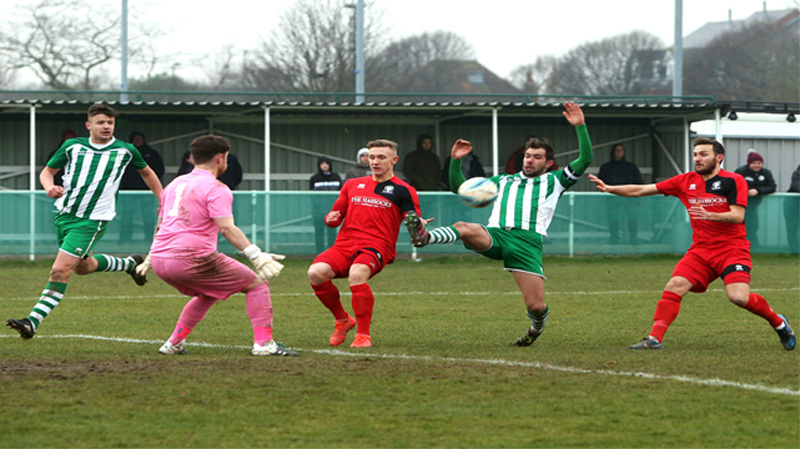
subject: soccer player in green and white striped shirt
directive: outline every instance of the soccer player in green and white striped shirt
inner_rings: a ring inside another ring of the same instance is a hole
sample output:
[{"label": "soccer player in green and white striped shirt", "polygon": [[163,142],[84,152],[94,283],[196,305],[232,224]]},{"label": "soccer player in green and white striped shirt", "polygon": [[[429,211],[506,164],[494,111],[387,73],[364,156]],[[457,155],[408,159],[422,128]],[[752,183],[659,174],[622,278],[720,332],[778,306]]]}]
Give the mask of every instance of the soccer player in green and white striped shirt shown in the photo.
[{"label": "soccer player in green and white striped shirt", "polygon": [[[545,141],[534,138],[527,142],[522,171],[515,174],[503,174],[489,178],[498,185],[499,193],[486,226],[474,223],[457,222],[451,226],[432,229],[428,233],[420,232],[418,238],[412,238],[412,243],[419,247],[432,243],[437,244],[450,243],[461,240],[467,248],[492,259],[504,261],[504,268],[512,273],[523,296],[531,326],[514,344],[518,346],[530,346],[543,331],[549,308],[544,301],[544,275],[542,265],[542,241],[553,218],[558,201],[563,192],[574,185],[591,163],[593,156],[592,147],[581,108],[573,102],[565,102],[563,115],[576,129],[579,145],[579,157],[562,170],[549,171],[555,162],[553,148]],[[461,158],[473,151],[469,141],[459,139],[452,148],[449,172],[451,189],[455,194],[465,179],[461,169]]]},{"label": "soccer player in green and white striped shirt", "polygon": [[[34,336],[39,325],[60,302],[64,295],[69,277],[73,272],[83,275],[99,271],[124,271],[130,274],[138,285],[143,285],[147,278],[136,274],[135,266],[143,262],[143,256],[133,255],[123,258],[102,254],[92,255],[92,249],[103,236],[109,223],[115,216],[115,203],[122,175],[129,164],[136,168],[151,191],[160,199],[162,187],[159,178],[146,163],[139,152],[133,145],[119,141],[113,137],[117,112],[108,105],[94,104],[89,108],[86,126],[89,133],[89,138],[75,138],[66,140],[51,158],[40,174],[40,181],[48,196],[55,199],[56,215],[54,219],[59,249],[52,267],[49,280],[39,299],[27,318],[7,320],[6,325],[19,332],[22,338],[30,339]],[[63,168],[63,186],[54,185],[54,175]]]}]

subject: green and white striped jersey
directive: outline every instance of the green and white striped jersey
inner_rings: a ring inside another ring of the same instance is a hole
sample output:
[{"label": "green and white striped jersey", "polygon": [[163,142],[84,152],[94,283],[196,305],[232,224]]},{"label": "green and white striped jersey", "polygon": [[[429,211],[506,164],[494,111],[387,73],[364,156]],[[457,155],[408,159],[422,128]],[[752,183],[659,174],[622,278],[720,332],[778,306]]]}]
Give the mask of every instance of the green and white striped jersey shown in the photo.
[{"label": "green and white striped jersey", "polygon": [[111,221],[115,215],[115,205],[121,179],[126,167],[130,164],[139,171],[147,166],[140,152],[132,145],[113,138],[103,146],[91,143],[90,138],[76,138],[65,141],[48,162],[47,167],[64,170],[63,179],[64,195],[56,200],[55,207],[60,212],[92,220]]},{"label": "green and white striped jersey", "polygon": [[543,236],[547,235],[547,230],[553,218],[558,201],[562,193],[577,182],[578,177],[568,165],[564,170],[558,170],[533,178],[528,178],[521,173],[513,174],[503,174],[489,178],[498,185],[498,196],[493,205],[492,211],[487,226],[497,228],[515,228],[525,230],[532,230]]},{"label": "green and white striped jersey", "polygon": [[[502,228],[513,228],[533,231],[545,237],[547,230],[552,221],[558,201],[563,192],[574,185],[589,166],[593,158],[593,151],[586,124],[575,127],[579,145],[579,157],[571,162],[562,170],[556,170],[534,178],[527,178],[522,172],[515,174],[503,174],[488,178],[498,185],[498,196],[494,203],[487,227]],[[458,186],[465,181],[460,160],[450,159],[450,181],[452,192],[457,193]]]}]

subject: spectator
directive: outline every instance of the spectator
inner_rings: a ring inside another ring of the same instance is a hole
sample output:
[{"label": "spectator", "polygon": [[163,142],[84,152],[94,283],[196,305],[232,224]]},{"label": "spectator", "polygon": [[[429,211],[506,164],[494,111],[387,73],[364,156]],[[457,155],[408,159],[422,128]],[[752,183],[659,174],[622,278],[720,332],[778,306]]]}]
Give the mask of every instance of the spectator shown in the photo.
[{"label": "spectator", "polygon": [[[461,158],[462,166],[462,171],[465,178],[468,179],[475,177],[485,177],[486,175],[481,162],[477,155],[472,152],[470,152]],[[445,162],[444,167],[441,173],[441,180],[444,186],[450,191],[449,177],[450,157],[449,155]]]},{"label": "spectator", "polygon": [[[235,190],[236,186],[240,184],[243,178],[243,171],[240,163],[235,155],[229,153],[228,158],[228,168],[223,174],[218,177],[219,180],[228,186],[231,190]],[[191,172],[194,168],[190,152],[185,152],[182,158],[181,166],[179,168],[177,175],[178,176]]]},{"label": "spectator", "polygon": [[417,137],[416,149],[407,155],[403,167],[403,171],[409,183],[419,191],[436,191],[440,190],[440,179],[441,165],[440,160],[433,150],[433,141],[431,136],[427,134],[422,134]]},{"label": "spectator", "polygon": [[796,194],[786,196],[784,202],[784,214],[787,231],[787,236],[789,244],[789,252],[792,254],[800,254],[800,239],[798,234],[800,231],[800,164],[792,174],[790,187],[788,192]]},{"label": "spectator", "polygon": [[764,168],[764,158],[753,149],[749,149],[747,159],[747,164],[736,169],[735,173],[742,175],[747,182],[748,187],[749,205],[745,212],[745,222],[747,233],[747,238],[750,242],[752,248],[756,248],[760,246],[757,234],[759,227],[758,206],[763,199],[764,195],[770,194],[775,192],[777,187],[772,174],[770,170]]},{"label": "spectator", "polygon": [[[336,236],[336,228],[329,227],[325,223],[325,216],[331,209],[336,199],[336,196],[321,195],[312,195],[312,220],[315,231],[315,237],[316,253],[319,254],[334,243]],[[325,156],[320,156],[317,163],[318,172],[311,176],[309,183],[309,189],[313,191],[339,191],[342,185],[342,181],[340,175],[332,171],[332,160]]]},{"label": "spectator", "polygon": [[[63,144],[67,140],[78,137],[75,131],[71,129],[67,129],[62,132],[61,139],[59,144],[47,157],[45,164],[52,158],[55,153]],[[63,186],[63,169],[60,169],[54,176],[54,185],[59,186]]]},{"label": "spectator", "polygon": [[356,163],[354,167],[350,168],[345,175],[345,180],[359,177],[368,176],[372,174],[371,170],[369,169],[369,165],[368,156],[369,150],[366,148],[361,148],[357,153]]},{"label": "spectator", "polygon": [[[124,205],[120,209],[120,243],[131,242],[134,231],[134,215],[140,215],[143,223],[143,240],[149,241],[155,229],[156,216],[158,205],[149,195],[139,195],[126,198]],[[161,182],[165,169],[162,159],[158,152],[149,146],[143,133],[134,130],[129,137],[129,142],[138,149],[148,166],[152,168]],[[149,190],[147,186],[136,169],[129,165],[123,175],[120,186],[120,190]]]},{"label": "spectator", "polygon": [[[623,144],[619,143],[612,146],[609,162],[602,164],[597,176],[607,185],[643,184],[642,176],[638,167],[633,163],[625,160],[626,150]],[[634,245],[638,244],[638,221],[635,207],[631,207],[630,202],[626,203],[626,199],[616,196],[611,196],[606,199],[610,237],[609,242],[616,245],[620,238],[620,222],[624,221],[628,231],[629,242]]]},{"label": "spectator", "polygon": [[508,159],[506,165],[506,174],[514,174],[520,172],[522,168],[527,142],[537,137],[533,135],[529,135],[525,141],[518,149],[514,151]]}]

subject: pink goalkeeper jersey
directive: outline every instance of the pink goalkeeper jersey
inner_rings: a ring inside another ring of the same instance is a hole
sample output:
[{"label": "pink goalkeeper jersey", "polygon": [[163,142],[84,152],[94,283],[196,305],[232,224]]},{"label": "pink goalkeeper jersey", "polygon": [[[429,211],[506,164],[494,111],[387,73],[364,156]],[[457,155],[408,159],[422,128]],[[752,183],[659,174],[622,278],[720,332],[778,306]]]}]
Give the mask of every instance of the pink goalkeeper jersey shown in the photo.
[{"label": "pink goalkeeper jersey", "polygon": [[163,189],[160,216],[162,222],[151,247],[151,255],[159,257],[180,257],[203,256],[216,251],[219,230],[213,218],[232,217],[232,206],[233,196],[231,191],[226,185],[219,181],[208,171],[196,169],[189,173],[178,177]]}]

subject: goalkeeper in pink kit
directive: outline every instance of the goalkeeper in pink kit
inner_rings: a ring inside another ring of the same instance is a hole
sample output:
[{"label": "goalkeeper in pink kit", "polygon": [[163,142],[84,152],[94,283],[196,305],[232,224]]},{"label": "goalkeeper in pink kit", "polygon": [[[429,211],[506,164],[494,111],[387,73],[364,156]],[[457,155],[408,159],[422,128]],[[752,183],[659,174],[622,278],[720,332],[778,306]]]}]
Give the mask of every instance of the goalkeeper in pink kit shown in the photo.
[{"label": "goalkeeper in pink kit", "polygon": [[[187,337],[215,303],[239,292],[246,293],[247,314],[252,323],[254,335],[253,355],[295,356],[299,354],[274,341],[272,333],[273,315],[268,279],[277,276],[283,267],[277,260],[282,260],[285,256],[265,253],[249,241],[243,232],[235,225],[232,210],[233,196],[231,190],[216,178],[227,170],[227,159],[230,147],[228,140],[221,136],[208,135],[195,138],[190,147],[195,166],[193,171],[174,180],[163,190],[158,222],[151,250],[145,261],[137,267],[137,273],[144,276],[151,268],[164,281],[192,298],[185,306],[172,335],[158,351],[163,354],[183,354]],[[252,261],[255,272],[240,262],[216,251],[218,232]]]}]

